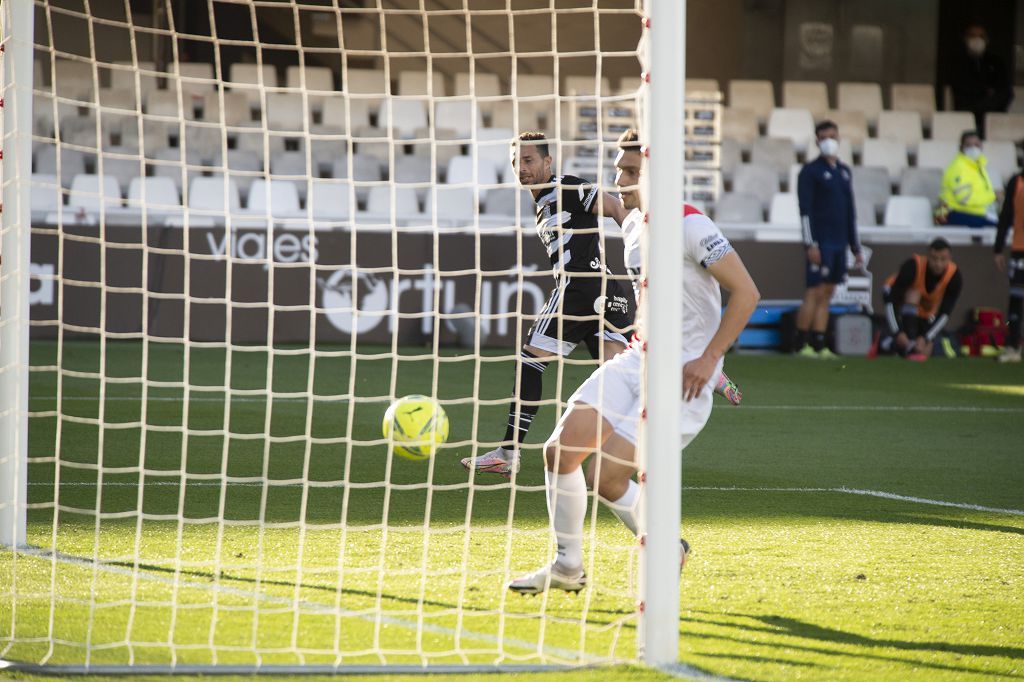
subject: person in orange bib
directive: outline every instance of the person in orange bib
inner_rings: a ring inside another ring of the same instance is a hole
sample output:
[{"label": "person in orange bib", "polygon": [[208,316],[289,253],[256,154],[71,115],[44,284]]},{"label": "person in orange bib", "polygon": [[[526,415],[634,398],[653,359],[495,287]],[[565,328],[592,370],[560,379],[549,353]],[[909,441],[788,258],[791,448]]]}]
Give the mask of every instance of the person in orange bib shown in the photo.
[{"label": "person in orange bib", "polygon": [[[1004,363],[1021,363],[1021,327],[1024,314],[1024,174],[1018,173],[1011,178],[1006,187],[1004,203],[999,218],[994,246],[996,269],[1009,275],[1009,298],[1007,319],[1009,330],[1008,340],[998,360]],[[1004,253],[1008,235],[1012,228],[1009,259]]]},{"label": "person in orange bib", "polygon": [[879,348],[884,352],[894,352],[910,360],[923,361],[931,356],[935,340],[946,326],[964,285],[962,275],[952,258],[950,243],[938,237],[930,243],[927,255],[915,254],[903,263],[898,272],[886,280],[883,295],[889,336],[881,340]]}]

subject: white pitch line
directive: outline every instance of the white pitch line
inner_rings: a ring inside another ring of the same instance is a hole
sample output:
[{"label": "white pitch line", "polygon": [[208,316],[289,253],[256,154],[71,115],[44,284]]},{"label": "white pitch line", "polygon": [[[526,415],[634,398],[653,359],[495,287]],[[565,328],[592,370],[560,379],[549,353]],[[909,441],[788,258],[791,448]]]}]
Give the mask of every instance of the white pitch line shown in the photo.
[{"label": "white pitch line", "polygon": [[[861,412],[930,412],[945,413],[949,412],[980,413],[1024,413],[1024,408],[1001,407],[965,406],[908,406],[886,405],[740,405],[736,413],[746,410],[791,411],[838,411]],[[733,410],[725,409],[717,413],[733,413]]]},{"label": "white pitch line", "polygon": [[[501,638],[487,633],[480,633],[464,629],[458,630],[434,624],[417,622],[383,614],[379,617],[321,603],[256,592],[228,586],[184,580],[176,580],[172,577],[153,574],[141,569],[138,573],[128,568],[111,565],[81,557],[30,546],[18,547],[19,554],[43,560],[55,559],[62,563],[84,567],[127,577],[137,577],[144,580],[185,588],[216,592],[322,614],[355,617],[368,622],[393,625],[416,631],[425,631],[435,634],[479,641],[495,645],[508,645],[527,651],[537,650],[537,643],[508,637]],[[541,646],[542,652],[569,660],[573,660],[580,656],[580,651],[551,646]],[[581,665],[615,662],[591,654],[583,654]]]},{"label": "white pitch line", "polygon": [[[1004,508],[910,496],[884,491],[850,488],[844,486],[836,487],[755,487],[733,486],[682,486],[683,491],[790,493],[830,493],[866,496],[927,505],[947,507],[980,512],[1018,516],[1024,516],[1024,510]],[[252,481],[224,482],[203,480],[185,482],[188,487],[263,487],[265,483]],[[181,480],[146,481],[145,487],[180,487]],[[103,485],[107,487],[138,487],[138,482],[114,481],[104,480]],[[316,482],[315,488],[344,488],[346,483],[339,481]],[[96,483],[81,481],[62,481],[60,485],[70,487],[95,487]],[[29,486],[53,487],[53,482],[29,482]],[[303,487],[303,483],[280,483],[273,487]],[[160,475],[165,478],[171,475]]]}]

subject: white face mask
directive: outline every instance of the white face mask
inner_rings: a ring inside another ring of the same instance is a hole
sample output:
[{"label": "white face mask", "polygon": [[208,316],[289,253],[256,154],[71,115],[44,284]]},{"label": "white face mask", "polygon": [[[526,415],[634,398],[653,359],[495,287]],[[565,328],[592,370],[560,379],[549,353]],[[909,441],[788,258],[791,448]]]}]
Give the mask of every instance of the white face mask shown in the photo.
[{"label": "white face mask", "polygon": [[818,145],[822,155],[828,157],[834,157],[838,156],[839,144],[838,140],[831,138],[825,138],[819,141]]},{"label": "white face mask", "polygon": [[966,40],[968,50],[973,54],[980,56],[985,52],[987,46],[987,42],[984,38],[978,37],[973,37]]},{"label": "white face mask", "polygon": [[969,158],[976,161],[982,156],[982,148],[975,146],[970,146],[965,148],[963,153]]}]

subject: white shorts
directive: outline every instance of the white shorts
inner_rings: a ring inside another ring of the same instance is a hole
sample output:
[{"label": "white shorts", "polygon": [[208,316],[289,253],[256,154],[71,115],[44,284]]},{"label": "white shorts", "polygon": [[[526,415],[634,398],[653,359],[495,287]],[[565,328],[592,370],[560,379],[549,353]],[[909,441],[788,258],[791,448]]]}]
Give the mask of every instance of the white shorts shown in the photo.
[{"label": "white shorts", "polygon": [[[617,434],[636,445],[642,410],[641,393],[642,358],[640,347],[633,346],[616,356],[597,369],[569,398],[569,409],[575,404],[582,403],[598,409],[602,417],[610,423]],[[680,400],[679,426],[684,449],[700,432],[710,417],[712,407],[714,382],[709,382],[694,399],[688,402]],[[679,393],[682,388],[680,375]]]}]

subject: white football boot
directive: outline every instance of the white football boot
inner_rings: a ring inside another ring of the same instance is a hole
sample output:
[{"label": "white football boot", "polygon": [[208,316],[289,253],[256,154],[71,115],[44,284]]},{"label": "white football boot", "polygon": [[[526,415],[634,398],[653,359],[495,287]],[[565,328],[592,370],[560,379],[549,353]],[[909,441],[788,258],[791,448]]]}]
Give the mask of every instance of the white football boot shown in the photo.
[{"label": "white football boot", "polygon": [[577,593],[587,586],[587,578],[582,569],[575,575],[565,574],[556,562],[535,572],[510,581],[508,589],[519,594],[530,595],[540,594],[551,588],[559,589],[572,593]]},{"label": "white football boot", "polygon": [[476,458],[468,457],[461,460],[462,465],[468,470],[473,470],[478,473],[496,473],[508,478],[513,474],[518,472],[520,467],[520,456],[517,450],[508,451],[500,447]]}]

